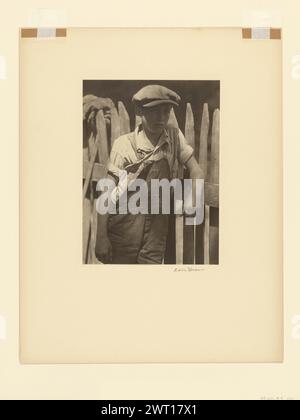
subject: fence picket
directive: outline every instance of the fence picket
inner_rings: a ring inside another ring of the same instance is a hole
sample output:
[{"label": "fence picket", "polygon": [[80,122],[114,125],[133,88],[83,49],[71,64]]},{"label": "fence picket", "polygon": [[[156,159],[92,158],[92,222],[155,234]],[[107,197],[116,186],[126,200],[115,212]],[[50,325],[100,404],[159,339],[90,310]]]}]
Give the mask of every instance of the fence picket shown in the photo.
[{"label": "fence picket", "polygon": [[211,150],[211,156],[210,175],[209,173],[210,178],[210,182],[214,184],[219,184],[219,142],[220,120],[220,113],[219,109],[214,110],[213,119],[212,131]]},{"label": "fence picket", "polygon": [[[183,238],[180,232],[181,228],[183,230],[182,220],[177,219],[180,216],[170,215],[169,227],[167,245],[166,249],[165,262],[167,264],[172,264],[176,263],[176,258],[178,257],[178,264],[182,264],[183,260]],[[172,107],[169,119],[169,124],[179,129],[179,127],[175,113]],[[178,177],[180,178],[180,173],[182,179],[183,173],[180,169]],[[177,242],[176,240],[176,231],[177,233]],[[178,242],[177,248],[175,247]],[[177,251],[177,257],[175,256]],[[182,248],[180,251],[180,247]]]},{"label": "fence picket", "polygon": [[98,148],[98,151],[99,163],[104,164],[106,164],[109,156],[108,147],[108,143],[106,125],[103,112],[102,110],[98,112],[96,119],[96,123],[97,131],[96,140]]},{"label": "fence picket", "polygon": [[195,148],[195,136],[194,121],[194,117],[191,105],[190,103],[187,103],[186,112],[185,131],[185,137],[189,145],[193,147],[194,150]]},{"label": "fence picket", "polygon": [[114,142],[120,135],[120,120],[118,112],[116,108],[114,106],[111,110],[111,132],[110,143],[110,147],[112,147]]},{"label": "fence picket", "polygon": [[83,214],[82,235],[82,252],[83,264],[86,264],[88,260],[88,254],[90,235],[91,225],[90,220],[91,210],[91,206],[90,199],[86,197],[85,197],[83,201]]},{"label": "fence picket", "polygon": [[130,132],[130,119],[127,111],[122,101],[119,101],[118,104],[118,110],[120,122],[120,135],[122,135],[126,134]]},{"label": "fence picket", "polygon": [[[97,146],[98,156],[98,160],[100,164],[106,164],[109,156],[108,149],[108,145],[106,123],[104,117],[103,111],[101,110],[97,113],[96,120],[96,126],[97,130],[96,137],[94,143],[90,142],[89,145],[91,157],[93,158],[94,147]],[[93,178],[91,174],[90,187],[90,235],[88,247],[89,249],[88,258],[88,262],[92,264],[95,263],[99,263],[96,257],[95,253],[96,241],[97,233],[98,217],[96,209],[96,199],[97,195],[96,190],[96,183],[93,182]],[[94,171],[95,163],[94,161],[93,169]]]},{"label": "fence picket", "polygon": [[[184,222],[183,245],[183,264],[194,264],[195,260],[195,225],[186,225]],[[186,111],[185,132],[185,137],[189,145],[195,148],[195,139],[194,118],[192,108],[190,103],[187,103]],[[184,221],[186,218],[184,216]]]},{"label": "fence picket", "polygon": [[[91,205],[90,198],[88,193],[90,185],[91,173],[93,166],[90,162],[91,156],[91,149],[94,142],[94,135],[91,133],[86,143],[87,147],[84,148],[84,155],[88,160],[88,166],[85,170],[83,176],[84,185],[83,186],[83,213],[82,236],[82,241],[83,263],[88,263],[89,259],[89,252],[91,233]],[[96,148],[93,155],[96,160]]]},{"label": "fence picket", "polygon": [[96,237],[96,233],[97,225],[94,223],[98,221],[95,217],[94,207],[95,205],[94,187],[92,181],[90,181],[90,204],[91,208],[90,221],[91,231],[89,245],[89,258],[88,262],[89,264],[93,264],[95,259],[95,253]]},{"label": "fence picket", "polygon": [[[205,180],[206,179],[207,173],[207,165],[208,145],[208,141],[209,127],[210,123],[209,116],[208,104],[206,102],[203,107],[201,123],[200,134],[199,157],[198,161],[201,169],[202,169]],[[195,260],[196,264],[204,264],[205,240],[205,218],[204,221],[201,225],[196,226],[196,243]]]},{"label": "fence picket", "polygon": [[208,142],[209,126],[210,122],[209,120],[209,116],[208,103],[204,104],[202,116],[200,134],[199,158],[199,164],[203,172],[204,176],[205,179],[207,175],[207,160]]},{"label": "fence picket", "polygon": [[83,190],[83,199],[85,198],[88,190],[93,171],[94,166],[98,152],[98,143],[97,141],[92,144],[91,145],[90,155],[90,159],[88,163],[88,167],[85,176]]},{"label": "fence picket", "polygon": [[[211,183],[215,184],[219,184],[219,144],[220,122],[220,113],[219,109],[215,109],[213,116],[212,134],[211,151],[211,157],[210,174],[209,179]],[[210,217],[209,240],[209,264],[218,264],[219,260],[219,208],[210,207]]]},{"label": "fence picket", "polygon": [[183,264],[183,244],[184,220],[184,216],[182,215],[176,215],[175,237],[176,243],[176,264]]},{"label": "fence picket", "polygon": [[205,210],[204,229],[204,264],[207,265],[210,263],[210,243],[209,238],[210,240],[210,207],[207,205],[205,205]]}]

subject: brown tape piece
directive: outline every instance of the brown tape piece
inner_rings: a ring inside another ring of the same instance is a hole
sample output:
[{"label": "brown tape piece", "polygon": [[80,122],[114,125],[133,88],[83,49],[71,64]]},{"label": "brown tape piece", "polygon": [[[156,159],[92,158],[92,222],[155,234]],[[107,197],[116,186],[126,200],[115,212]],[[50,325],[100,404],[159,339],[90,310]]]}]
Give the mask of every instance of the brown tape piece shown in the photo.
[{"label": "brown tape piece", "polygon": [[67,35],[67,29],[65,28],[56,28],[56,37],[66,37]]},{"label": "brown tape piece", "polygon": [[24,38],[36,38],[37,36],[37,28],[22,28],[21,31],[21,37]]},{"label": "brown tape piece", "polygon": [[270,33],[270,38],[276,40],[280,40],[282,37],[282,30],[279,28],[271,28]]},{"label": "brown tape piece", "polygon": [[[22,28],[21,31],[21,38],[37,38],[38,30],[37,28]],[[56,37],[66,37],[67,35],[67,29],[65,28],[56,28]]]},{"label": "brown tape piece", "polygon": [[243,39],[252,39],[252,29],[250,28],[244,28],[242,29]]},{"label": "brown tape piece", "polygon": [[[270,28],[270,39],[275,40],[281,40],[282,36],[282,32],[281,28]],[[253,39],[252,34],[252,28],[242,28],[242,33],[243,39]]]}]

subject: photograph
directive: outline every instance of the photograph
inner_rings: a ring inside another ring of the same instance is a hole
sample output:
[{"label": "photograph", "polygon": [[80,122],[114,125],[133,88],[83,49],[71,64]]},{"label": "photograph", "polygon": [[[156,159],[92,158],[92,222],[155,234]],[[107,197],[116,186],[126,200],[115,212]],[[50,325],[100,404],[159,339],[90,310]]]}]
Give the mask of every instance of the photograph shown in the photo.
[{"label": "photograph", "polygon": [[83,80],[83,217],[82,224],[83,264],[186,264],[190,265],[219,264],[219,162],[220,126],[220,81],[192,80]]}]

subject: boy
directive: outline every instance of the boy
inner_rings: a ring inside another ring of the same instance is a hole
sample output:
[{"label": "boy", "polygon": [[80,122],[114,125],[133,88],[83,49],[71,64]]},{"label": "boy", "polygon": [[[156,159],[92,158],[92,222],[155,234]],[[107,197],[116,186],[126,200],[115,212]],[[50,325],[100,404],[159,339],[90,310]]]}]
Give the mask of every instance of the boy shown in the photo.
[{"label": "boy", "polygon": [[[117,181],[121,170],[126,170],[128,174],[136,174],[150,185],[152,179],[166,179],[171,180],[176,178],[179,165],[185,165],[189,171],[190,177],[194,180],[203,178],[201,170],[194,156],[192,147],[188,145],[183,135],[179,129],[168,124],[172,107],[180,105],[180,97],[173,91],[163,86],[157,85],[148,85],[137,92],[132,99],[135,106],[136,114],[141,117],[141,123],[134,132],[122,136],[115,140],[112,148],[108,165],[108,175]],[[168,230],[169,218],[168,214],[108,214],[102,215],[98,214],[98,225],[96,245],[96,256],[102,263],[125,264],[162,264],[165,252]]]}]

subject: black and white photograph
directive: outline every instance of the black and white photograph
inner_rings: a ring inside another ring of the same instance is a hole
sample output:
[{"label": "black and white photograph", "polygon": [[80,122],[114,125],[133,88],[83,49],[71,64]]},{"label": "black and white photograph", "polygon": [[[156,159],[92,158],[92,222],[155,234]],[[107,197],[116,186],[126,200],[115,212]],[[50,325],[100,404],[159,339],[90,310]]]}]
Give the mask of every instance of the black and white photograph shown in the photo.
[{"label": "black and white photograph", "polygon": [[[196,364],[279,364],[284,360],[283,242],[282,109],[282,47],[278,39],[262,40],[244,38],[242,27],[144,28],[68,27],[66,37],[44,42],[28,36],[20,39],[20,276],[20,314],[19,351],[20,363],[26,365],[91,365],[90,371],[82,374],[90,378],[95,365]],[[97,392],[107,388],[95,384]],[[244,372],[237,372],[236,384]],[[219,384],[227,380],[220,377]]]},{"label": "black and white photograph", "polygon": [[83,264],[128,264],[219,265],[219,155],[220,133],[220,81],[192,80],[83,80],[83,217],[82,224]]}]

